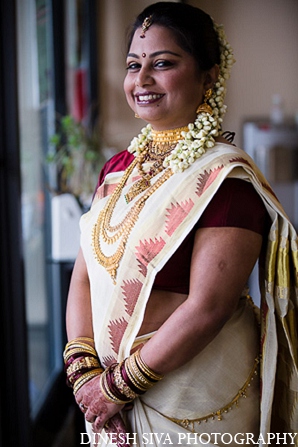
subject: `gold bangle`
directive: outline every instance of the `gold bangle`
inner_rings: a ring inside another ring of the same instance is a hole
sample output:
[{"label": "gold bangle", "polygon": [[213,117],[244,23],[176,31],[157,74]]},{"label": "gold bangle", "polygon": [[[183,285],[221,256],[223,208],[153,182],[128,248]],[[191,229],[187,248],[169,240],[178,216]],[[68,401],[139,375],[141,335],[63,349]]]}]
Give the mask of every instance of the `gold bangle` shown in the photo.
[{"label": "gold bangle", "polygon": [[94,349],[94,345],[90,345],[89,343],[86,343],[82,340],[76,340],[78,339],[70,341],[65,345],[65,350],[66,350],[73,347],[74,346],[87,346],[85,347],[90,348]]},{"label": "gold bangle", "polygon": [[84,374],[78,379],[76,381],[73,386],[73,394],[75,395],[82,386],[90,380],[95,377],[99,375],[103,372],[103,369],[102,368],[98,368],[91,371],[89,371]]},{"label": "gold bangle", "polygon": [[103,372],[103,368],[94,368],[94,369],[83,374],[76,380],[74,384],[74,388],[76,387],[82,382],[86,379],[100,374]]},{"label": "gold bangle", "polygon": [[93,345],[94,348],[94,339],[87,337],[78,337],[68,342],[67,343],[65,347],[65,349],[69,348],[67,347],[78,342],[90,341]]},{"label": "gold bangle", "polygon": [[67,368],[66,373],[68,375],[69,375],[82,369],[87,368],[100,367],[99,360],[93,357],[82,357],[84,358],[75,361]]},{"label": "gold bangle", "polygon": [[151,388],[153,385],[153,384],[149,379],[145,377],[140,369],[136,363],[135,354],[132,354],[129,358],[129,362],[133,372],[135,375],[136,380],[140,380],[138,381],[147,389]]},{"label": "gold bangle", "polygon": [[87,349],[83,347],[76,347],[67,351],[64,351],[63,355],[64,363],[66,363],[69,358],[74,354],[81,353],[86,353],[93,356],[97,357],[97,352],[93,349]]},{"label": "gold bangle", "polygon": [[115,404],[122,405],[127,403],[131,401],[124,401],[120,399],[119,399],[115,396],[113,394],[109,388],[107,382],[106,376],[108,371],[109,371],[109,368],[108,368],[101,374],[100,381],[100,386],[102,393],[106,399],[110,402]]},{"label": "gold bangle", "polygon": [[134,374],[131,370],[131,366],[129,362],[129,356],[125,361],[125,369],[128,376],[128,377],[134,386],[141,391],[147,391],[148,388],[143,386],[137,379]]},{"label": "gold bangle", "polygon": [[144,361],[141,356],[141,349],[139,349],[135,354],[135,358],[139,368],[140,368],[141,371],[147,375],[152,379],[156,381],[160,381],[164,376],[153,371]]},{"label": "gold bangle", "polygon": [[76,343],[71,345],[66,348],[65,348],[64,352],[66,353],[73,349],[77,349],[78,348],[83,349],[87,351],[94,351],[96,352],[94,348],[91,346],[87,344],[81,343]]},{"label": "gold bangle", "polygon": [[121,374],[121,366],[123,365],[124,361],[123,361],[115,366],[113,373],[115,384],[121,393],[127,397],[129,399],[134,399],[139,395],[132,390],[130,388],[124,380]]},{"label": "gold bangle", "polygon": [[72,343],[67,346],[66,346],[64,351],[67,352],[72,349],[75,348],[80,348],[85,349],[89,351],[94,351],[96,352],[94,347],[86,343],[80,342],[75,342],[77,343]]}]

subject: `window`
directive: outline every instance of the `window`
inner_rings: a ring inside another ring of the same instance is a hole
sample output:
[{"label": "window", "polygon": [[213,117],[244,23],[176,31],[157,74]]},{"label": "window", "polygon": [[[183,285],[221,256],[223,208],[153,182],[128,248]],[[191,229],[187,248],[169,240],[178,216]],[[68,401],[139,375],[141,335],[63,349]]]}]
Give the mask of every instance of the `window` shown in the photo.
[{"label": "window", "polygon": [[[94,40],[96,14],[94,0],[16,0],[17,58],[18,108],[21,187],[21,202],[22,234],[27,333],[23,335],[26,339],[28,355],[28,395],[32,428],[32,445],[52,445],[60,425],[66,417],[68,409],[74,404],[72,392],[66,387],[63,369],[62,351],[66,341],[65,326],[65,316],[66,296],[74,259],[57,260],[52,258],[51,233],[51,191],[56,182],[56,170],[46,164],[49,137],[54,133],[57,115],[80,113],[80,119],[90,105],[90,97],[96,100],[94,64],[96,60],[95,47],[90,42]],[[74,103],[72,89],[78,80],[77,97]],[[84,102],[80,101],[82,96],[84,92]],[[92,63],[90,56],[92,51]]]},{"label": "window", "polygon": [[50,41],[50,24],[49,7],[46,0],[18,0],[17,16],[18,36],[18,74],[21,174],[22,194],[21,192],[24,255],[26,310],[26,318],[28,330],[29,387],[31,414],[33,419],[38,412],[53,378],[53,373],[61,367],[61,362],[55,357],[54,350],[56,345],[54,337],[60,336],[51,329],[51,302],[49,298],[47,282],[46,217],[46,196],[44,170],[44,156],[48,132],[53,126],[53,108],[51,66],[49,45]]}]

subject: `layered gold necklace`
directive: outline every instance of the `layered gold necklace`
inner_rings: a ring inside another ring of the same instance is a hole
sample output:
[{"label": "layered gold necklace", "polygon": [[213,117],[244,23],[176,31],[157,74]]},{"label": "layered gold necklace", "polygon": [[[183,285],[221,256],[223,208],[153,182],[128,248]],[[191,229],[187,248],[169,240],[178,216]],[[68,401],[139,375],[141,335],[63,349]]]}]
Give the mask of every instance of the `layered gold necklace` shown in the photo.
[{"label": "layered gold necklace", "polygon": [[[149,198],[173,173],[170,168],[164,170],[163,163],[164,159],[176,147],[177,143],[181,138],[181,132],[189,129],[184,127],[167,131],[152,131],[152,139],[125,171],[121,180],[108,200],[105,206],[100,212],[93,228],[92,237],[92,245],[97,262],[105,268],[115,283],[116,283],[117,270],[124,253],[128,239],[134,226],[137,221],[141,211]],[[133,201],[139,194],[143,193],[131,206],[129,210],[121,221],[116,224],[112,225],[112,221],[116,205],[121,198],[123,189],[136,166],[140,177],[130,188],[124,197],[126,203]],[[117,247],[112,255],[103,254],[103,243],[110,245],[117,243]],[[163,174],[154,182],[153,180],[156,175],[164,171]]]}]

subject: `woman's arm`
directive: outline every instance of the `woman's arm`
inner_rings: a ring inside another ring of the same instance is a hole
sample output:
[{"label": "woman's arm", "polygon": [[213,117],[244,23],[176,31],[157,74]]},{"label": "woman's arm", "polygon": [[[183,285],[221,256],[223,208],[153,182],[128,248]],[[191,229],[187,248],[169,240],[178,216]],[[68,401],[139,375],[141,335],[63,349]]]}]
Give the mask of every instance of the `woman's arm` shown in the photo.
[{"label": "woman's arm", "polygon": [[93,338],[92,319],[90,293],[90,285],[86,265],[82,251],[80,250],[77,258],[74,267],[71,279],[67,302],[66,319],[67,335],[69,340],[82,336]]},{"label": "woman's arm", "polygon": [[262,239],[261,235],[245,229],[230,227],[222,228],[202,228],[197,231],[194,246],[191,266],[190,287],[190,292],[186,301],[180,305],[141,350],[142,359],[157,373],[165,374],[183,365],[201,351],[218,333],[234,312],[237,306],[239,299],[261,250]]}]

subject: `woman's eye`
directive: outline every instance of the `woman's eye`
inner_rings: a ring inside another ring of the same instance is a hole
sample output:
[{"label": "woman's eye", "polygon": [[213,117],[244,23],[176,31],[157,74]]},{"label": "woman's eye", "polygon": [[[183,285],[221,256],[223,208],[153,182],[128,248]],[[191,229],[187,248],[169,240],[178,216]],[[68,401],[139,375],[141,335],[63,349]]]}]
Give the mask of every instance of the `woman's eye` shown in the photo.
[{"label": "woman's eye", "polygon": [[169,67],[173,65],[173,63],[167,60],[160,60],[155,62],[154,66],[158,68],[165,68]]},{"label": "woman's eye", "polygon": [[127,68],[126,68],[128,71],[132,71],[137,70],[140,68],[140,64],[135,62],[130,62],[132,63],[127,64]]}]

